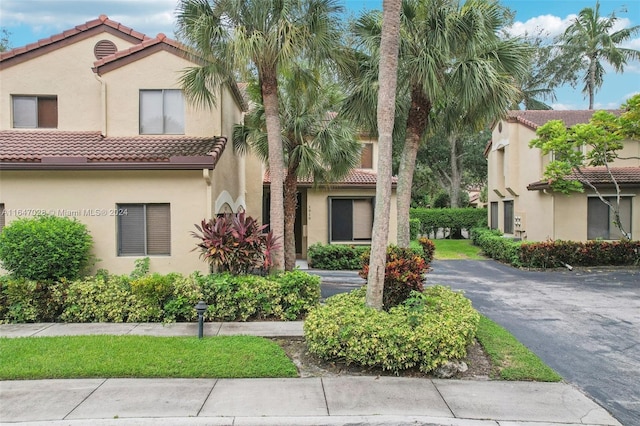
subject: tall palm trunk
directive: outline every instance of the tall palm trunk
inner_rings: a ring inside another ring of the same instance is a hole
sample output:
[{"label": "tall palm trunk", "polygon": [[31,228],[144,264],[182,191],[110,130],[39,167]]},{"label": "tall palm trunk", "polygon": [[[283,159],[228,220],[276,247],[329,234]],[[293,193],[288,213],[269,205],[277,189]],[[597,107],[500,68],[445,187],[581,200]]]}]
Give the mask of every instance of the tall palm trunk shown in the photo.
[{"label": "tall palm trunk", "polygon": [[411,192],[416,159],[421,137],[427,127],[428,121],[428,116],[431,108],[431,104],[419,87],[413,87],[411,95],[412,100],[407,122],[407,135],[401,157],[398,175],[397,198],[397,242],[398,246],[408,248],[410,243],[410,228],[409,224],[411,199]]},{"label": "tall palm trunk", "polygon": [[386,250],[388,243],[390,205],[391,191],[391,178],[392,136],[395,114],[395,103],[397,80],[401,0],[383,0],[383,19],[380,49],[379,86],[377,112],[379,156],[378,163],[378,174],[376,188],[376,199],[369,271],[367,279],[366,305],[381,311],[383,304],[383,296],[386,261]]},{"label": "tall palm trunk", "polygon": [[284,237],[284,198],[283,194],[284,180],[284,158],[282,146],[278,96],[276,71],[275,67],[271,70],[260,70],[260,78],[268,140],[270,184],[270,229],[275,237],[280,243],[279,249],[275,251],[273,261],[273,269],[282,270],[285,264],[283,247]]},{"label": "tall palm trunk", "polygon": [[290,165],[288,169],[284,184],[284,248],[285,252],[284,267],[286,271],[292,271],[295,266],[296,255],[295,232],[295,224],[297,204],[297,165]]},{"label": "tall palm trunk", "polygon": [[455,208],[459,207],[459,203],[462,177],[461,174],[461,167],[460,161],[461,159],[458,154],[458,137],[455,131],[449,135],[450,153],[451,179],[450,180],[451,185],[450,188],[450,207]]},{"label": "tall palm trunk", "polygon": [[594,93],[596,84],[595,80],[596,78],[595,73],[596,75],[596,58],[590,58],[588,73],[588,80],[587,85],[589,97],[589,105],[588,109],[593,111],[594,101]]}]

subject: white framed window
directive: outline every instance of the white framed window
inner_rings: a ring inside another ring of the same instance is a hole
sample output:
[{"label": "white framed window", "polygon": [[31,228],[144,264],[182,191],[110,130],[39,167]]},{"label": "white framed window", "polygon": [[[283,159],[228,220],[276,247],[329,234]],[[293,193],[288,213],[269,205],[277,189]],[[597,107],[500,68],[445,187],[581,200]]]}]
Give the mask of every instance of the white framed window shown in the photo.
[{"label": "white framed window", "polygon": [[171,232],[170,203],[155,203],[153,204],[117,204],[118,256],[171,255]]},{"label": "white framed window", "polygon": [[12,128],[58,128],[58,101],[57,96],[26,96],[12,95]]},{"label": "white framed window", "polygon": [[[596,196],[589,196],[587,199],[587,239],[592,240],[596,239],[615,240],[623,239],[622,233],[615,223],[615,216],[607,204],[606,204]],[[620,215],[620,221],[625,232],[631,235],[632,201],[632,196],[622,196],[620,199],[619,211]],[[604,199],[615,207],[617,203],[617,196],[605,196]]]},{"label": "white framed window", "polygon": [[330,242],[346,242],[371,241],[372,235],[373,221],[374,197],[358,198],[347,198],[329,197],[329,226]]},{"label": "white framed window", "polygon": [[493,229],[498,229],[499,225],[499,224],[498,213],[499,215],[498,208],[499,210],[498,202],[491,202],[490,205],[490,228]]},{"label": "white framed window", "polygon": [[185,112],[184,97],[181,90],[173,89],[163,89],[161,90],[140,90],[139,109],[139,130],[140,134],[184,134],[184,127]]}]

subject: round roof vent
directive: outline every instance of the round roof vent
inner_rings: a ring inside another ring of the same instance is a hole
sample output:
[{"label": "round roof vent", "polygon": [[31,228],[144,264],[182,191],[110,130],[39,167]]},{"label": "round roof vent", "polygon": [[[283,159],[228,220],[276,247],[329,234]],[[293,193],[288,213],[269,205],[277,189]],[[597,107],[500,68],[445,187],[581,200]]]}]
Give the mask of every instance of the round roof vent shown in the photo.
[{"label": "round roof vent", "polygon": [[117,49],[116,45],[112,41],[108,40],[102,40],[97,42],[94,48],[94,55],[98,60],[110,55],[116,53]]}]

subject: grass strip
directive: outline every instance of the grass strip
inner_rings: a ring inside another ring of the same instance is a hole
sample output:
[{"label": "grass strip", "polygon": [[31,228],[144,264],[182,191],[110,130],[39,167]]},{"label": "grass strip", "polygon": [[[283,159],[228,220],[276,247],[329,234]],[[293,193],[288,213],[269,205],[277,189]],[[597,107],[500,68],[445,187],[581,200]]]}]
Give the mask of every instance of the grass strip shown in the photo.
[{"label": "grass strip", "polygon": [[437,240],[432,240],[434,243],[436,248],[434,254],[434,258],[438,260],[458,260],[462,259],[479,260],[487,259],[481,255],[481,249],[478,247],[472,244],[471,240],[436,239]]},{"label": "grass strip", "polygon": [[522,344],[508,331],[482,314],[476,337],[489,356],[498,373],[499,378],[505,380],[513,380],[549,382],[557,382],[563,380],[558,374],[544,363],[541,359]]},{"label": "grass strip", "polygon": [[297,377],[297,369],[279,345],[265,338],[249,336],[219,336],[200,339],[193,337],[166,337],[92,335],[82,336],[11,338],[0,338],[0,380],[32,379],[109,378],[236,378]]}]

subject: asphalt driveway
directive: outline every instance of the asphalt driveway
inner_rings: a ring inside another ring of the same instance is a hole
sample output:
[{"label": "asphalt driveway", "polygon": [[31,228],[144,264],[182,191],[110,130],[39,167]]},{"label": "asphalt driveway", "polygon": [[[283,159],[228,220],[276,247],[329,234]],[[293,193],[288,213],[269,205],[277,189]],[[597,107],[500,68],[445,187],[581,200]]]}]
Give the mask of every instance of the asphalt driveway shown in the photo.
[{"label": "asphalt driveway", "polygon": [[[463,290],[479,311],[506,328],[561,375],[564,379],[578,387],[607,409],[624,425],[640,425],[640,269],[605,269],[601,268],[545,271],[522,271],[491,260],[481,261],[454,260],[432,262],[432,271],[427,277],[427,283],[447,285],[456,290]],[[323,296],[349,290],[365,283],[353,272],[326,272],[319,273],[323,278]]]}]

